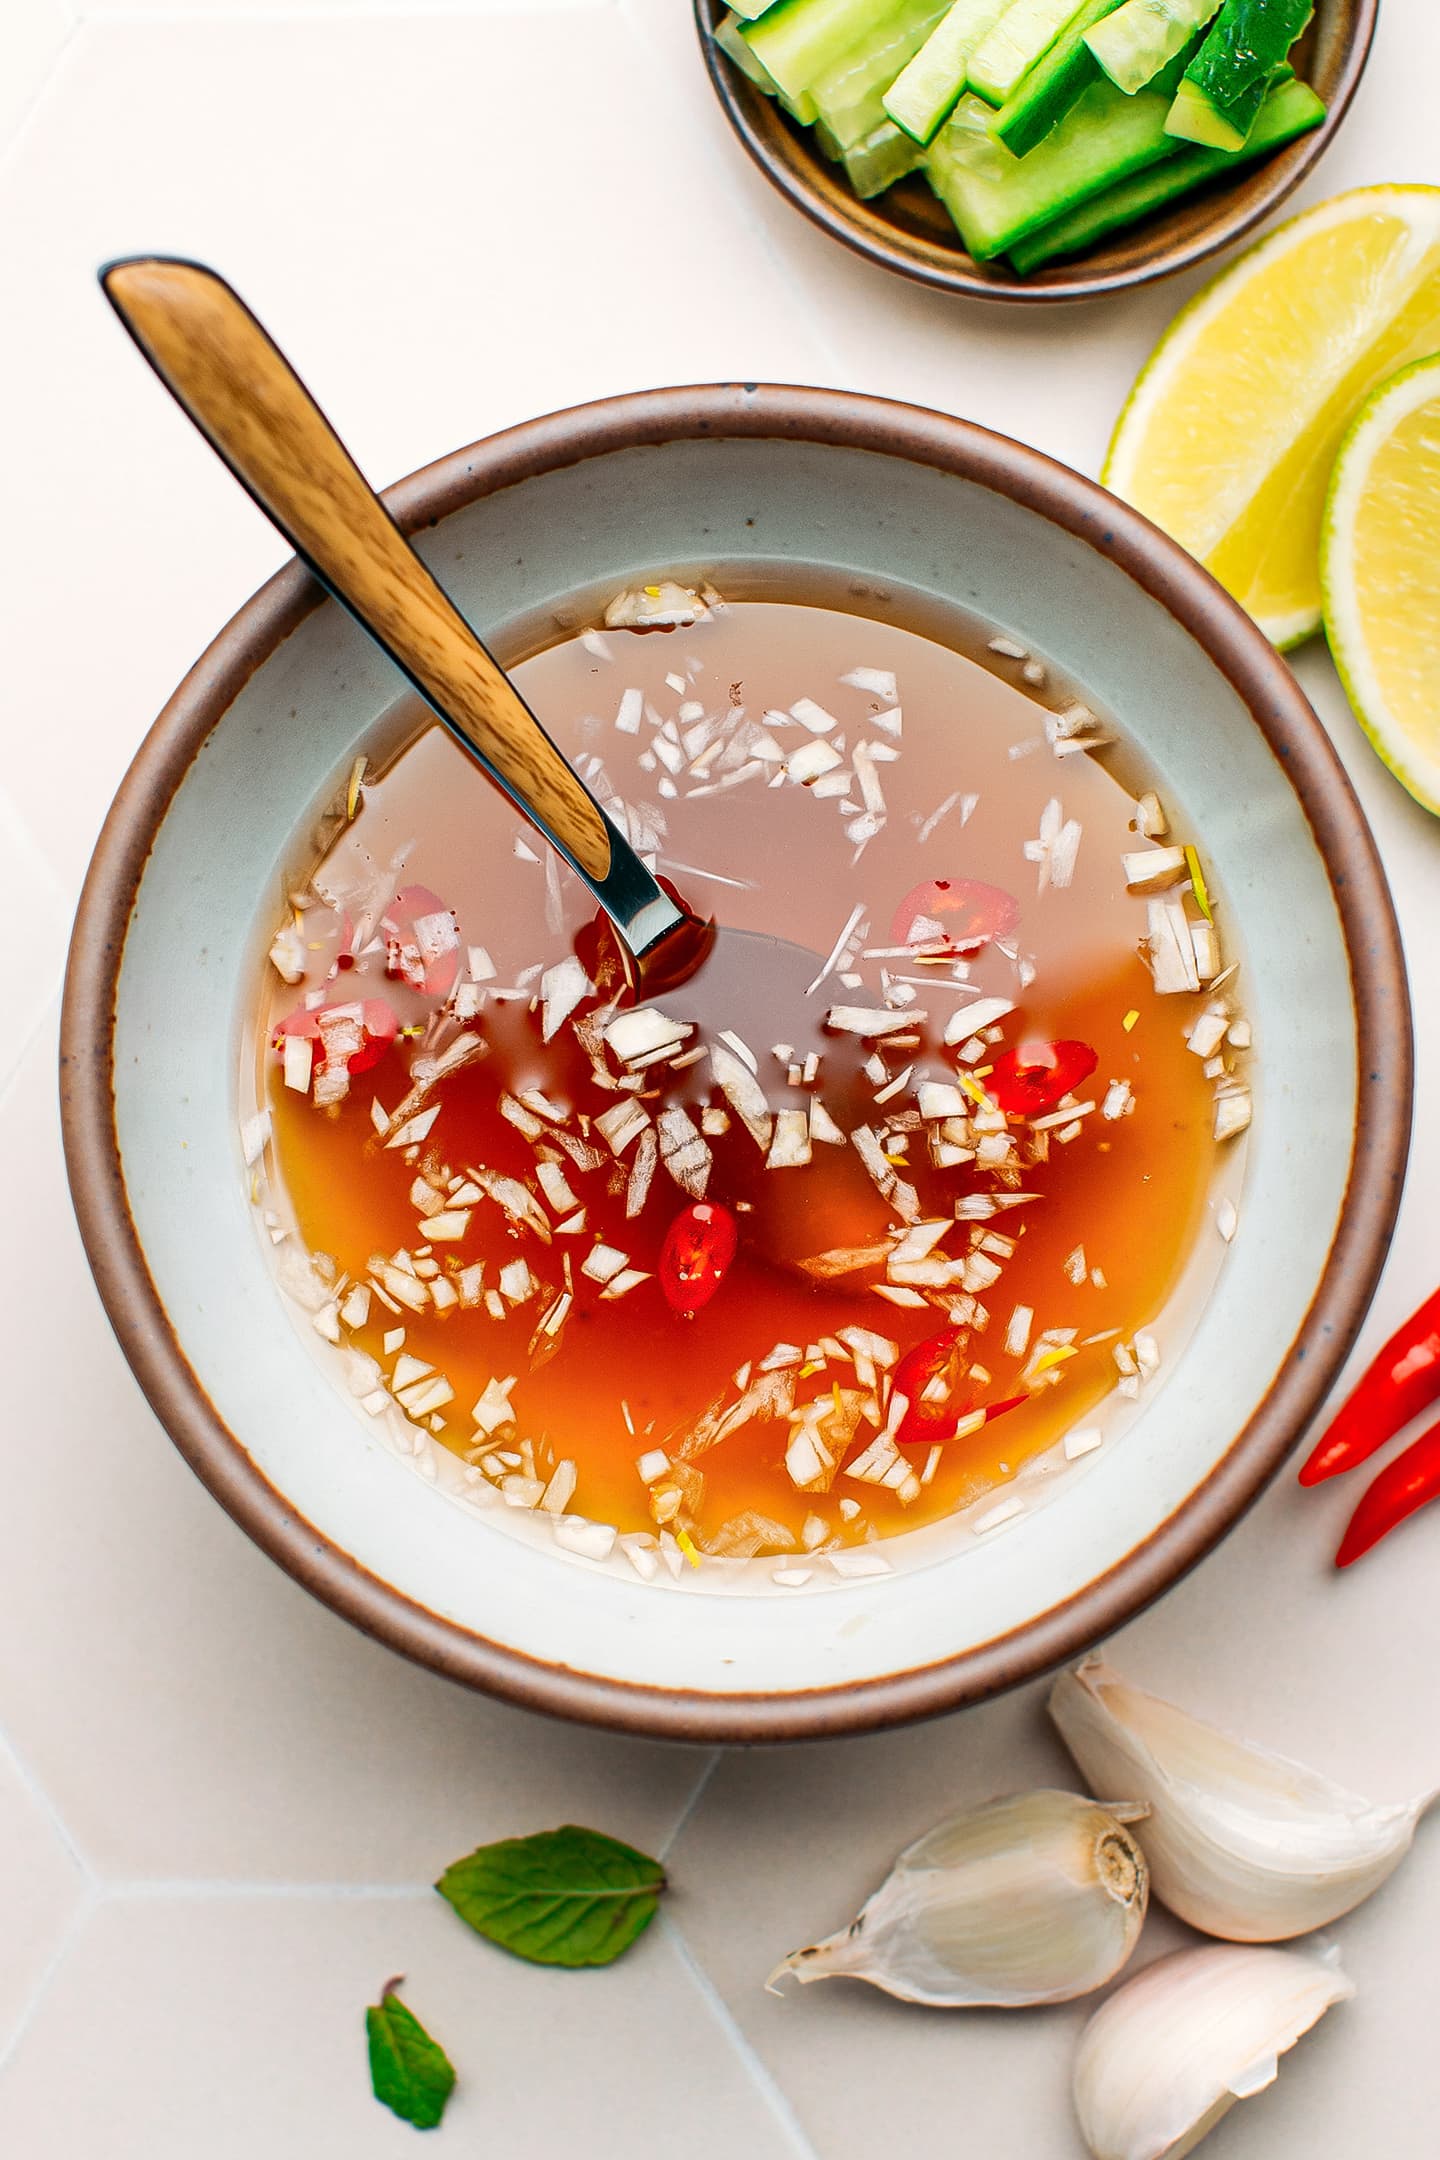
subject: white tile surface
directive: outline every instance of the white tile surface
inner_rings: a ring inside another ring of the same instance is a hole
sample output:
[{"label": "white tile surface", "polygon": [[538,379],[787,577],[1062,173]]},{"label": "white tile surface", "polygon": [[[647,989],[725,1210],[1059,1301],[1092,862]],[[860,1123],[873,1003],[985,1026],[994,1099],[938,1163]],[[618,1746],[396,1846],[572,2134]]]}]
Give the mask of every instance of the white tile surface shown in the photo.
[{"label": "white tile surface", "polygon": [[0,857],[8,890],[21,898],[26,934],[13,940],[7,963],[4,1027],[0,1031],[0,1102],[3,1098],[23,1053],[58,992],[63,976],[71,910],[66,892],[4,786],[0,782]]},{"label": "white tile surface", "polygon": [[657,1922],[617,1969],[596,1973],[548,1972],[524,1965],[481,1942],[432,1894],[401,1897],[119,1897],[103,1902],[53,1981],[0,2082],[0,2149],[31,2160],[240,2160],[293,2154],[309,2160],[385,2160],[413,2151],[414,2133],[369,2097],[363,2011],[389,1976],[404,1970],[403,1998],[448,2050],[460,2076],[435,2148],[473,2155],[586,2154],[592,2160],[632,2160],[635,2153],[683,2151],[694,2160],[790,2160],[783,2130],[772,2120],[668,1933]]},{"label": "white tile surface", "polygon": [[41,94],[60,52],[75,28],[74,11],[62,0],[12,0],[0,13],[0,160],[10,151]]},{"label": "white tile surface", "polygon": [[60,1950],[67,1928],[85,1896],[86,1879],[48,1802],[32,1788],[14,1758],[0,1741],[0,1852],[3,1856],[3,1921],[0,1925],[0,2061]]},{"label": "white tile surface", "polygon": [[[158,245],[215,259],[272,321],[378,479],[532,412],[637,384],[732,375],[845,384],[965,413],[1096,471],[1112,417],[1152,337],[1200,275],[1123,301],[1037,314],[955,304],[874,272],[822,239],[755,176],[709,96],[682,0],[79,0],[0,0],[0,275],[30,298],[34,336],[0,344],[9,515],[0,534],[0,639],[7,665],[0,851],[34,918],[0,1028],[0,1193],[26,1236],[0,1238],[0,1304],[39,1378],[6,1391],[0,1555],[0,2150],[31,2160],[357,2160],[412,2148],[366,2093],[360,2010],[396,1968],[463,2071],[443,2150],[849,2160],[881,2151],[1076,2160],[1065,2095],[1075,2011],[983,2019],[912,2012],[853,1986],[768,1998],[759,1983],[784,1949],[845,1919],[907,1837],[967,1797],[1068,1774],[1032,1690],[963,1717],[890,1738],[725,1759],[697,1798],[705,1757],[574,1732],[459,1694],[350,1633],[256,1554],[183,1469],[140,1398],[103,1321],[68,1213],[55,1129],[53,1008],[63,923],[105,806],[146,725],[197,651],[280,556],[266,528],[154,389],[92,285],[106,254]],[[1440,1778],[1434,1521],[1342,1581],[1327,1566],[1351,1494],[1302,1495],[1284,1480],[1218,1552],[1117,1646],[1135,1675],[1388,1799]],[[1363,1992],[1206,2150],[1220,2160],[1432,2160],[1440,2095],[1428,2008],[1439,1982],[1440,1827],[1429,1825],[1397,1882],[1336,1932]],[[478,1840],[578,1816],[656,1850],[676,1833],[669,1917],[613,1974],[539,1975],[477,1945],[423,1885]],[[1296,662],[1354,777],[1392,877],[1415,972],[1422,1106],[1440,1084],[1440,835],[1370,757],[1320,650]],[[1390,0],[1357,109],[1309,195],[1383,178],[1439,180],[1430,89],[1440,63],[1440,18],[1426,0]],[[1421,1114],[1408,1200],[1357,1362],[1440,1275],[1440,1138]],[[549,140],[519,87],[540,83],[561,124]],[[1142,1955],[1182,1936],[1161,1919]],[[684,225],[656,249],[656,214]]]}]

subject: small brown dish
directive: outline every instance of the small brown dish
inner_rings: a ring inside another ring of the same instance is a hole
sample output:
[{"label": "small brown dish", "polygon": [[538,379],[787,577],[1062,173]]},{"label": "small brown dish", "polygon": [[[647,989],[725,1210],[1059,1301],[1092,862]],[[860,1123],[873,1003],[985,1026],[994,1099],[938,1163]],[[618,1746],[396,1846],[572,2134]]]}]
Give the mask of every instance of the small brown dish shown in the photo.
[{"label": "small brown dish", "polygon": [[1380,0],[1316,0],[1314,19],[1296,51],[1296,72],[1313,86],[1327,106],[1326,118],[1314,131],[1225,182],[1210,185],[1162,214],[1155,214],[1082,255],[1021,278],[1002,263],[978,263],[964,250],[948,216],[920,175],[911,176],[867,203],[851,193],[842,173],[818,152],[809,129],[800,126],[735,67],[710,34],[726,12],[726,0],[695,0],[696,22],[711,81],[732,127],[753,160],[779,192],[821,229],[869,260],[926,285],[991,301],[1033,303],[1089,298],[1158,280],[1206,259],[1245,236],[1288,197],[1319,160],[1343,120],[1365,69],[1376,26]]}]

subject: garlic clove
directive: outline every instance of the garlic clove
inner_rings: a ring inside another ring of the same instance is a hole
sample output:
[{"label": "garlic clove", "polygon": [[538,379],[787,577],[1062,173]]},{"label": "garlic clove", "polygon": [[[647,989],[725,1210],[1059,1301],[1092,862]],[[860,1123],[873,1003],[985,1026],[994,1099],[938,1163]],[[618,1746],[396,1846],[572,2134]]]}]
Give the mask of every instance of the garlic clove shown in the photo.
[{"label": "garlic clove", "polygon": [[1287,1758],[1231,1737],[1130,1684],[1100,1658],[1093,1657],[1055,1681],[1048,1706],[1067,1746],[1092,1786],[1136,1792],[1150,1807],[1143,1842],[1156,1896],[1173,1912],[1203,1932],[1240,1942],[1278,1942],[1326,1925],[1373,1894],[1409,1850],[1417,1823],[1436,1795],[1406,1805],[1378,1807]]},{"label": "garlic clove", "polygon": [[904,2000],[940,2007],[1015,2007],[1065,2001],[1099,1988],[1125,1964],[1141,1931],[1149,1892],[1145,1857],[1126,1826],[1145,1811],[1129,1802],[1107,1807],[1065,1792],[1042,1790],[996,1800],[947,1820],[907,1848],[849,1928],[786,1957],[766,1986],[792,1972],[801,1982],[840,1976],[865,1980]]},{"label": "garlic clove", "polygon": [[1331,1948],[1312,1955],[1269,1948],[1212,1945],[1163,1957],[1124,1983],[1091,2018],[1079,2039],[1072,2087],[1081,2129],[1094,2160],[1177,2160],[1191,2152],[1237,2101],[1252,2097],[1276,2080],[1280,2057],[1335,2003],[1353,1996],[1354,1989]]}]

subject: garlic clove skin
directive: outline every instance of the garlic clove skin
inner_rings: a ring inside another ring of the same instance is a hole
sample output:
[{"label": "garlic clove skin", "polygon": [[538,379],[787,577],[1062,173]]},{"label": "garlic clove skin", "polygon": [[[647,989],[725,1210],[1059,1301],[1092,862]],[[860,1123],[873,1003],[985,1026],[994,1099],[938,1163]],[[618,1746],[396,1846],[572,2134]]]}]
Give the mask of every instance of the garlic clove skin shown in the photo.
[{"label": "garlic clove skin", "polygon": [[903,2000],[938,2007],[1020,2007],[1066,2001],[1102,1986],[1125,1964],[1139,1935],[1149,1898],[1146,1859],[1125,1825],[1145,1811],[1126,1802],[1107,1807],[1065,1792],[1040,1790],[996,1800],[943,1822],[905,1850],[849,1928],[785,1958],[766,1986],[791,1972],[802,1982],[838,1976],[864,1980]]},{"label": "garlic clove skin", "polygon": [[1150,1806],[1143,1839],[1155,1894],[1170,1910],[1203,1932],[1238,1942],[1279,1942],[1327,1925],[1374,1893],[1409,1851],[1417,1822],[1436,1795],[1401,1806],[1378,1807],[1287,1758],[1238,1740],[1133,1686],[1097,1656],[1056,1680],[1049,1701],[1051,1717],[1092,1787],[1133,1792]]},{"label": "garlic clove skin", "polygon": [[1213,1945],[1164,1956],[1128,1981],[1094,2014],[1079,2038],[1072,2091],[1082,2132],[1094,2160],[1179,2160],[1191,2152],[1238,2100],[1250,2098],[1276,2080],[1280,2058],[1331,2006],[1355,1993],[1333,1950],[1307,1954],[1264,1947]]}]

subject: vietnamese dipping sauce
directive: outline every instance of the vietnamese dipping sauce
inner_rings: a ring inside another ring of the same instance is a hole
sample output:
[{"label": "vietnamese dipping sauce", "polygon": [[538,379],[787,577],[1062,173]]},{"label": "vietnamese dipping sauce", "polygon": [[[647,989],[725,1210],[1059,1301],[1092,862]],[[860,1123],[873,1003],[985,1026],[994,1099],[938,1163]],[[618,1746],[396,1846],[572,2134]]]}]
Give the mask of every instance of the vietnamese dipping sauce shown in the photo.
[{"label": "vietnamese dipping sauce", "polygon": [[562,635],[511,669],[532,709],[645,859],[726,931],[782,941],[772,1010],[701,973],[677,991],[629,1007],[597,998],[574,944],[596,907],[584,886],[413,700],[389,715],[290,871],[253,1022],[256,1111],[247,1128],[252,1193],[288,1286],[344,1357],[355,1400],[423,1467],[448,1450],[476,1499],[550,1517],[561,1548],[600,1560],[619,1548],[643,1576],[761,1558],[781,1581],[882,1567],[881,1541],[954,1514],[983,1536],[1020,1512],[1015,1481],[1041,1455],[1099,1447],[1109,1402],[1141,1395],[1162,1369],[1166,1304],[1203,1237],[1217,1264],[1237,1219],[1215,1167],[1249,1119],[1248,1034],[1201,861],[1109,720],[1012,639],[937,608],[818,588],[798,598],[728,598],[665,582],[618,598],[602,626]]}]

